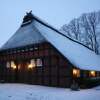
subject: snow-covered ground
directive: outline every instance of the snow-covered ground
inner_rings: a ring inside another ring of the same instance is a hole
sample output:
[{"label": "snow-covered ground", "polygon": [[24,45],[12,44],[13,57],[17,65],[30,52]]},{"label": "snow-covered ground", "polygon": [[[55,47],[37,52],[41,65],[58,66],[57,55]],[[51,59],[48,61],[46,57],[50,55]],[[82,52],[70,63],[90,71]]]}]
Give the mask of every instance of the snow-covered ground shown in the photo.
[{"label": "snow-covered ground", "polygon": [[97,88],[83,90],[77,91],[71,91],[70,89],[64,88],[56,88],[43,86],[33,85],[17,84],[0,84],[0,100],[100,100],[100,87],[95,87]]}]

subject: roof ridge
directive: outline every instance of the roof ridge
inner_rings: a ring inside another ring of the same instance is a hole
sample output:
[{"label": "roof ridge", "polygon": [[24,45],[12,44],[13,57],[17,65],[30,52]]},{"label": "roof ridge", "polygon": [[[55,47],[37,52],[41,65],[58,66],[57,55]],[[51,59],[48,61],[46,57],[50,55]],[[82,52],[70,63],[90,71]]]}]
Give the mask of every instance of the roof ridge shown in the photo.
[{"label": "roof ridge", "polygon": [[33,14],[34,19],[40,23],[51,29],[55,31],[59,34],[70,40],[79,44],[83,46],[92,51],[94,51],[92,49],[78,41],[71,38],[66,35],[58,30],[58,29],[55,28],[46,22],[45,22],[38,17],[34,15]]}]

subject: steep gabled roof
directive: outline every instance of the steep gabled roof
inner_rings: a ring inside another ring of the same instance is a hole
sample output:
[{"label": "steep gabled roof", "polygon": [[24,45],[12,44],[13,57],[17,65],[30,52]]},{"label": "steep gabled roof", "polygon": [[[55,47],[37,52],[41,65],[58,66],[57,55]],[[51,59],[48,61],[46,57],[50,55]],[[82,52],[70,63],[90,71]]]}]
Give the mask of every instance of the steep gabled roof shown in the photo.
[{"label": "steep gabled roof", "polygon": [[32,44],[38,43],[46,41],[46,40],[37,29],[34,25],[34,23],[30,23],[29,25],[25,25],[24,27],[20,27],[12,37],[3,45],[1,49],[6,49],[19,47]]},{"label": "steep gabled roof", "polygon": [[[26,27],[21,27],[17,33],[18,34],[19,34],[19,35],[15,35],[13,36],[12,37],[8,42],[9,46],[12,47],[11,44],[15,46],[14,47],[22,46],[24,43],[24,45],[32,43],[36,43],[35,38],[33,34],[36,32],[37,33],[38,33],[40,38],[36,39],[37,40],[43,41],[47,41],[49,42],[62,54],[75,66],[78,68],[86,70],[93,70],[100,71],[100,56],[95,54],[95,53],[80,43],[79,43],[76,41],[71,39],[66,36],[62,35],[64,34],[60,32],[46,23],[35,16],[34,17],[33,15],[34,19],[31,24],[24,26]],[[7,48],[7,44],[6,44],[1,48]],[[23,41],[24,38],[27,38],[27,40]],[[24,33],[28,34],[26,35],[22,33]],[[21,37],[20,35],[21,34],[23,35]],[[15,43],[18,42],[17,44]],[[22,32],[20,33],[20,32],[20,31]],[[21,30],[22,30],[24,31],[22,31]],[[9,42],[10,41],[12,42]]]}]

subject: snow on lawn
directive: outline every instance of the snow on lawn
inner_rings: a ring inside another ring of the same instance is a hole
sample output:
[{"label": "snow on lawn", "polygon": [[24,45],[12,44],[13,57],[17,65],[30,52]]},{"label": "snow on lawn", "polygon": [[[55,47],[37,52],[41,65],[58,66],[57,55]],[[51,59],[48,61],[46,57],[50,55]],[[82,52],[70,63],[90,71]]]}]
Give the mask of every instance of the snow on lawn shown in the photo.
[{"label": "snow on lawn", "polygon": [[98,87],[91,89],[76,91],[71,91],[70,89],[64,88],[56,88],[43,86],[33,85],[17,84],[0,84],[0,100],[100,100],[100,87]]}]

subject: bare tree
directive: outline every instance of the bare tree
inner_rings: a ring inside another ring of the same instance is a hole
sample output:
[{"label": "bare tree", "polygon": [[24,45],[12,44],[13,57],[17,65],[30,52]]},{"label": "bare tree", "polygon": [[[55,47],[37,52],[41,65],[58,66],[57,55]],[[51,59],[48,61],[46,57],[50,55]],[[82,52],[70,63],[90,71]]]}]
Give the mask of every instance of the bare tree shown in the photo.
[{"label": "bare tree", "polygon": [[87,34],[89,40],[90,38],[91,44],[92,49],[96,52],[95,53],[99,54],[98,53],[98,44],[97,40],[96,31],[98,23],[98,18],[96,17],[98,17],[96,13],[97,12],[92,12],[94,13],[84,14],[83,14],[81,18],[82,22],[82,27],[84,27],[84,30]]},{"label": "bare tree", "polygon": [[66,33],[64,34],[70,37],[73,37],[71,35],[69,26],[66,24],[64,25],[63,26],[60,30],[61,32]]},{"label": "bare tree", "polygon": [[[84,30],[84,33],[86,33],[85,40],[87,35],[88,40],[86,41],[88,41],[86,45],[89,46],[87,45],[91,45],[91,49],[93,49],[93,41],[90,28],[87,16],[88,15],[84,14],[80,17],[81,22],[81,26]],[[82,31],[82,30],[81,29],[81,31]]]},{"label": "bare tree", "polygon": [[78,40],[79,40],[79,36],[81,31],[80,30],[80,26],[78,20],[79,19],[74,19],[70,22],[69,27],[71,32],[69,33],[73,33],[75,35],[75,39]]},{"label": "bare tree", "polygon": [[95,48],[93,48],[96,54],[97,53],[98,55],[98,45],[97,40],[96,31],[98,23],[98,20],[96,19],[98,19],[95,12],[91,13],[88,15],[88,20],[90,28],[88,29],[90,29],[93,41],[93,47]]},{"label": "bare tree", "polygon": [[[84,14],[78,18],[77,19],[73,19],[68,25],[66,25],[63,27],[62,28],[69,36],[79,41],[84,43],[85,45],[89,47],[93,50],[94,50],[94,52],[98,54],[99,52],[99,45],[100,45],[97,39],[98,37],[97,38],[97,33],[98,33],[100,33],[100,31],[98,32],[97,31],[98,28],[96,27],[100,26],[100,10],[99,12],[95,12]],[[74,34],[74,38],[73,36],[72,34]],[[82,41],[82,39],[84,40],[86,41]]]}]

